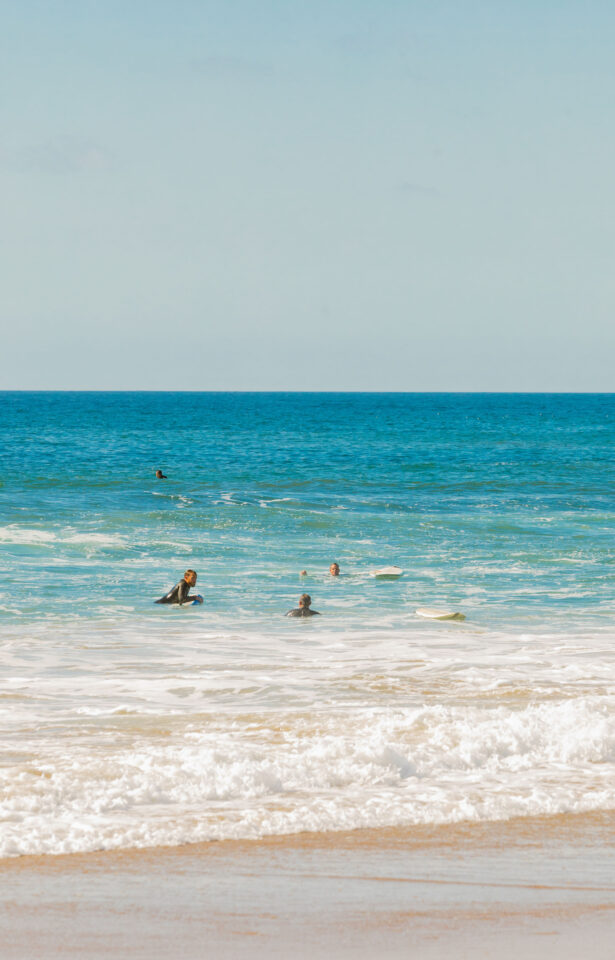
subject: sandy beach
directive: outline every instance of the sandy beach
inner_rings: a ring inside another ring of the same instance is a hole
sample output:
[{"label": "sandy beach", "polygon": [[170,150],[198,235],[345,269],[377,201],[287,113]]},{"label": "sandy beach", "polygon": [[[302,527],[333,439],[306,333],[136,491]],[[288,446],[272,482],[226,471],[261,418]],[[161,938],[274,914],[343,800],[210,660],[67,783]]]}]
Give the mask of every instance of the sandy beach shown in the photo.
[{"label": "sandy beach", "polygon": [[587,953],[597,960],[611,960],[615,933],[615,815],[608,813],[521,819],[506,822],[332,834],[305,834],[289,837],[81,855],[5,859],[0,866],[2,901],[0,933],[3,960],[66,957],[188,958],[341,957],[500,958],[575,958]]}]

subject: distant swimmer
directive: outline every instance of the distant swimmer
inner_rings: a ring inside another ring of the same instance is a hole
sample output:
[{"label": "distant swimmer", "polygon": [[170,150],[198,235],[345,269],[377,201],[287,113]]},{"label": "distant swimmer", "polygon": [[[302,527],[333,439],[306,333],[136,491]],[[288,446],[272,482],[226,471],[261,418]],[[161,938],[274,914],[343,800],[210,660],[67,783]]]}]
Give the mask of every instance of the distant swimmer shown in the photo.
[{"label": "distant swimmer", "polygon": [[154,602],[161,604],[176,604],[181,605],[195,601],[203,603],[203,596],[189,593],[190,588],[196,586],[197,576],[195,570],[187,569],[182,579],[165,595]]},{"label": "distant swimmer", "polygon": [[288,612],[285,616],[292,617],[310,617],[316,615],[320,615],[319,612],[310,609],[311,603],[311,596],[305,593],[301,595],[299,602],[299,607]]},{"label": "distant swimmer", "polygon": [[162,473],[162,470],[158,469],[157,471],[156,469],[155,475],[157,479],[167,479],[167,476]]},{"label": "distant swimmer", "polygon": [[300,573],[300,576],[307,576],[307,572],[306,570],[302,570]]},{"label": "distant swimmer", "polygon": [[340,574],[340,567],[338,563],[337,562],[333,562],[330,566],[329,571],[331,576],[339,576]]}]

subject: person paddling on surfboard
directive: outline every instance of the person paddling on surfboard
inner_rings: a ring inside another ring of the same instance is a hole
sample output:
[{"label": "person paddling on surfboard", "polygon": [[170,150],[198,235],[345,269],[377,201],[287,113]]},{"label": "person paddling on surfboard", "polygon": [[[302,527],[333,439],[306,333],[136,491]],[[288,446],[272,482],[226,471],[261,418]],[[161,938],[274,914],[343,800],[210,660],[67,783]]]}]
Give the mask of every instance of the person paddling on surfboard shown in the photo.
[{"label": "person paddling on surfboard", "polygon": [[319,612],[310,609],[311,603],[311,596],[305,593],[301,595],[299,602],[299,607],[288,612],[285,616],[292,617],[310,617],[316,615],[320,615]]},{"label": "person paddling on surfboard", "polygon": [[178,582],[166,595],[155,601],[155,603],[164,604],[176,604],[181,605],[195,601],[199,603],[203,602],[203,596],[189,593],[191,587],[196,586],[197,576],[195,570],[189,569],[185,572],[183,579]]}]

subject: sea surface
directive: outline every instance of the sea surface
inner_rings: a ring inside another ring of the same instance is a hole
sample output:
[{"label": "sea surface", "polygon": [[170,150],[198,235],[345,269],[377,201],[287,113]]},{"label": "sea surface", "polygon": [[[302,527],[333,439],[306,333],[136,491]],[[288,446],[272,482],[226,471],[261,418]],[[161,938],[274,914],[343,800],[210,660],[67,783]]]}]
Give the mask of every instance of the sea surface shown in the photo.
[{"label": "sea surface", "polygon": [[[614,395],[127,393],[2,393],[0,405],[0,855],[49,854],[312,831],[481,820],[615,808]],[[196,569],[203,606],[167,607],[153,604],[189,567]],[[322,616],[301,621],[283,616],[306,590]],[[415,615],[420,606],[463,611],[464,622],[427,621]],[[369,571],[393,563],[406,571],[398,581],[376,581]],[[327,573],[332,560],[341,564],[339,579]]]}]

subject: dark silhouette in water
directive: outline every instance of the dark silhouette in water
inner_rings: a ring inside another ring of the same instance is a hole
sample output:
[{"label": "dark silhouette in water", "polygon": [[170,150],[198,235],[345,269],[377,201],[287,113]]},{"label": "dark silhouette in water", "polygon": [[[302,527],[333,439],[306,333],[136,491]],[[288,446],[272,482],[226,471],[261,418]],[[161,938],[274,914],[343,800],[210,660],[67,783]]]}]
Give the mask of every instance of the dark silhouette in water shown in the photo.
[{"label": "dark silhouette in water", "polygon": [[203,599],[201,595],[189,594],[190,587],[196,586],[197,575],[194,570],[188,569],[185,573],[183,579],[178,582],[166,595],[155,601],[155,603],[164,604],[176,604],[181,605],[195,601],[202,603]]},{"label": "dark silhouette in water", "polygon": [[310,617],[316,615],[320,615],[319,612],[310,609],[311,601],[310,595],[303,593],[299,600],[299,607],[288,612],[285,616],[294,617]]}]

